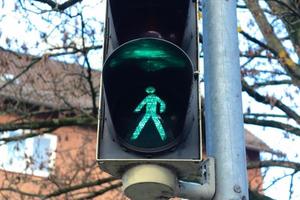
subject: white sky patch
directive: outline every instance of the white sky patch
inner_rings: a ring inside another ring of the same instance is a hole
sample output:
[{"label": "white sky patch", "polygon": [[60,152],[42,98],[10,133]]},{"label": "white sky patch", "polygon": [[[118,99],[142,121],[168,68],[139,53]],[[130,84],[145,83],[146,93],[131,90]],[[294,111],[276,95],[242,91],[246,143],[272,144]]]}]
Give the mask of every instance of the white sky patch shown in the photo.
[{"label": "white sky patch", "polygon": [[[33,55],[42,56],[45,52],[50,53],[61,52],[59,51],[48,51],[49,48],[54,49],[63,45],[62,38],[63,33],[60,25],[64,24],[64,30],[72,35],[77,27],[81,28],[80,18],[77,16],[77,24],[75,18],[70,18],[63,14],[59,16],[53,14],[53,12],[46,12],[43,14],[35,14],[29,11],[26,14],[26,18],[24,21],[24,15],[14,10],[15,6],[15,1],[6,1],[3,8],[1,8],[1,12],[2,16],[5,15],[0,22],[0,46],[12,50],[19,52],[24,52],[19,48],[22,46],[27,49],[25,53],[28,53]],[[68,13],[76,15],[79,8],[81,12],[85,21],[86,32],[89,32],[89,26],[96,30],[92,33],[98,44],[91,43],[90,37],[85,36],[85,46],[102,45],[104,40],[103,27],[105,16],[106,1],[92,0],[88,1],[83,1],[77,4],[78,8],[69,8]],[[89,52],[90,63],[92,68],[99,70],[102,68],[102,57],[103,51],[98,49],[99,50],[93,50]],[[72,42],[74,42],[78,48],[82,48],[82,40],[80,32],[76,37],[72,37]],[[75,62],[72,56],[65,56],[57,59],[72,63]],[[39,11],[35,7],[30,5],[30,2],[24,2],[24,5],[32,11]],[[40,32],[38,30],[47,33],[47,42],[41,38]],[[49,10],[50,6],[43,6],[44,10]],[[40,6],[44,4],[36,2],[33,4]],[[80,63],[79,64],[83,65],[83,59],[79,59]],[[48,22],[43,19],[49,18]]]}]

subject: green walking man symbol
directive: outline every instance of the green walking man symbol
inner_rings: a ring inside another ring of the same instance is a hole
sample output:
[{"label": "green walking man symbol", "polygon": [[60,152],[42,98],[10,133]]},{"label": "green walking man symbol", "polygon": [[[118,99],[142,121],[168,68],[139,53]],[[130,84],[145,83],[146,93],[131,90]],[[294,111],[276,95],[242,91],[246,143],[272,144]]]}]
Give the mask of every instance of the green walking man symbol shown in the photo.
[{"label": "green walking man symbol", "polygon": [[157,113],[156,114],[156,109],[159,104],[160,107],[159,112],[162,113],[165,111],[166,107],[166,103],[153,93],[155,93],[155,88],[151,86],[148,86],[145,91],[149,94],[149,95],[145,97],[135,109],[134,112],[140,112],[142,108],[146,105],[146,112],[144,116],[140,122],[139,123],[131,137],[131,140],[136,140],[139,136],[146,123],[150,120],[150,117],[152,119],[154,123],[156,128],[159,133],[161,140],[166,140],[166,134],[162,125],[159,119],[159,117]]}]

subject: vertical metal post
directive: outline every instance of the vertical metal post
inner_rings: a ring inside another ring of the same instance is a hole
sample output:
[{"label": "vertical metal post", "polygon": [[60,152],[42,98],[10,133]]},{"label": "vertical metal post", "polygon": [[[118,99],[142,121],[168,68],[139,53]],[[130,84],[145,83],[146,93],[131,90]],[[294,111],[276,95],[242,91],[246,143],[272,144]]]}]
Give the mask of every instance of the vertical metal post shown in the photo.
[{"label": "vertical metal post", "polygon": [[248,190],[246,166],[245,141],[243,122],[241,91],[241,85],[237,29],[236,6],[236,0],[203,0],[203,33],[204,52],[205,106],[206,132],[206,147],[208,156],[214,157],[216,161],[216,191],[214,200],[248,200]]}]

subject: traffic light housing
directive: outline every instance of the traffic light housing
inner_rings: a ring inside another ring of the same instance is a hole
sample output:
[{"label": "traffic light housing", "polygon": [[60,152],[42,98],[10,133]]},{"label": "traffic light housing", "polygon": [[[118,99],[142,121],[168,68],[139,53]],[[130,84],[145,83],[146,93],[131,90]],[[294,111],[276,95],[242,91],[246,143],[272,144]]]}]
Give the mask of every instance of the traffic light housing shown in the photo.
[{"label": "traffic light housing", "polygon": [[126,1],[118,0],[108,0],[107,5],[106,32],[104,48],[104,62],[102,74],[102,84],[100,90],[100,112],[98,132],[98,146],[97,159],[102,169],[117,177],[121,177],[122,173],[131,166],[142,163],[151,163],[163,165],[175,170],[180,178],[187,179],[194,176],[200,170],[192,170],[193,168],[197,169],[201,160],[200,107],[200,96],[198,87],[198,43],[197,20],[197,3],[192,1],[174,0],[130,0]]}]

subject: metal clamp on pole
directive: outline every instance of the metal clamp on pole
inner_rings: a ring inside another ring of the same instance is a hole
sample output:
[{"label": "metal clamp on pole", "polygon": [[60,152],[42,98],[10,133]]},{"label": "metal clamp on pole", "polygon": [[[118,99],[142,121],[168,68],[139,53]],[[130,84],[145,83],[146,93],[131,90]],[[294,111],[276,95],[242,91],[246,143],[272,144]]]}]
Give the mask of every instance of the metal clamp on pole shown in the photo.
[{"label": "metal clamp on pole", "polygon": [[172,171],[167,168],[158,165],[152,164],[142,164],[131,168],[125,172],[122,178],[123,186],[123,190],[126,195],[133,200],[145,200],[164,199],[168,199],[173,196],[176,190],[177,184],[177,177]]},{"label": "metal clamp on pole", "polygon": [[203,161],[203,162],[200,167],[200,178],[199,183],[191,182],[179,181],[179,189],[178,196],[182,198],[186,198],[191,200],[195,199],[199,200],[211,200],[213,197],[215,193],[215,162],[214,158],[210,157]]}]

